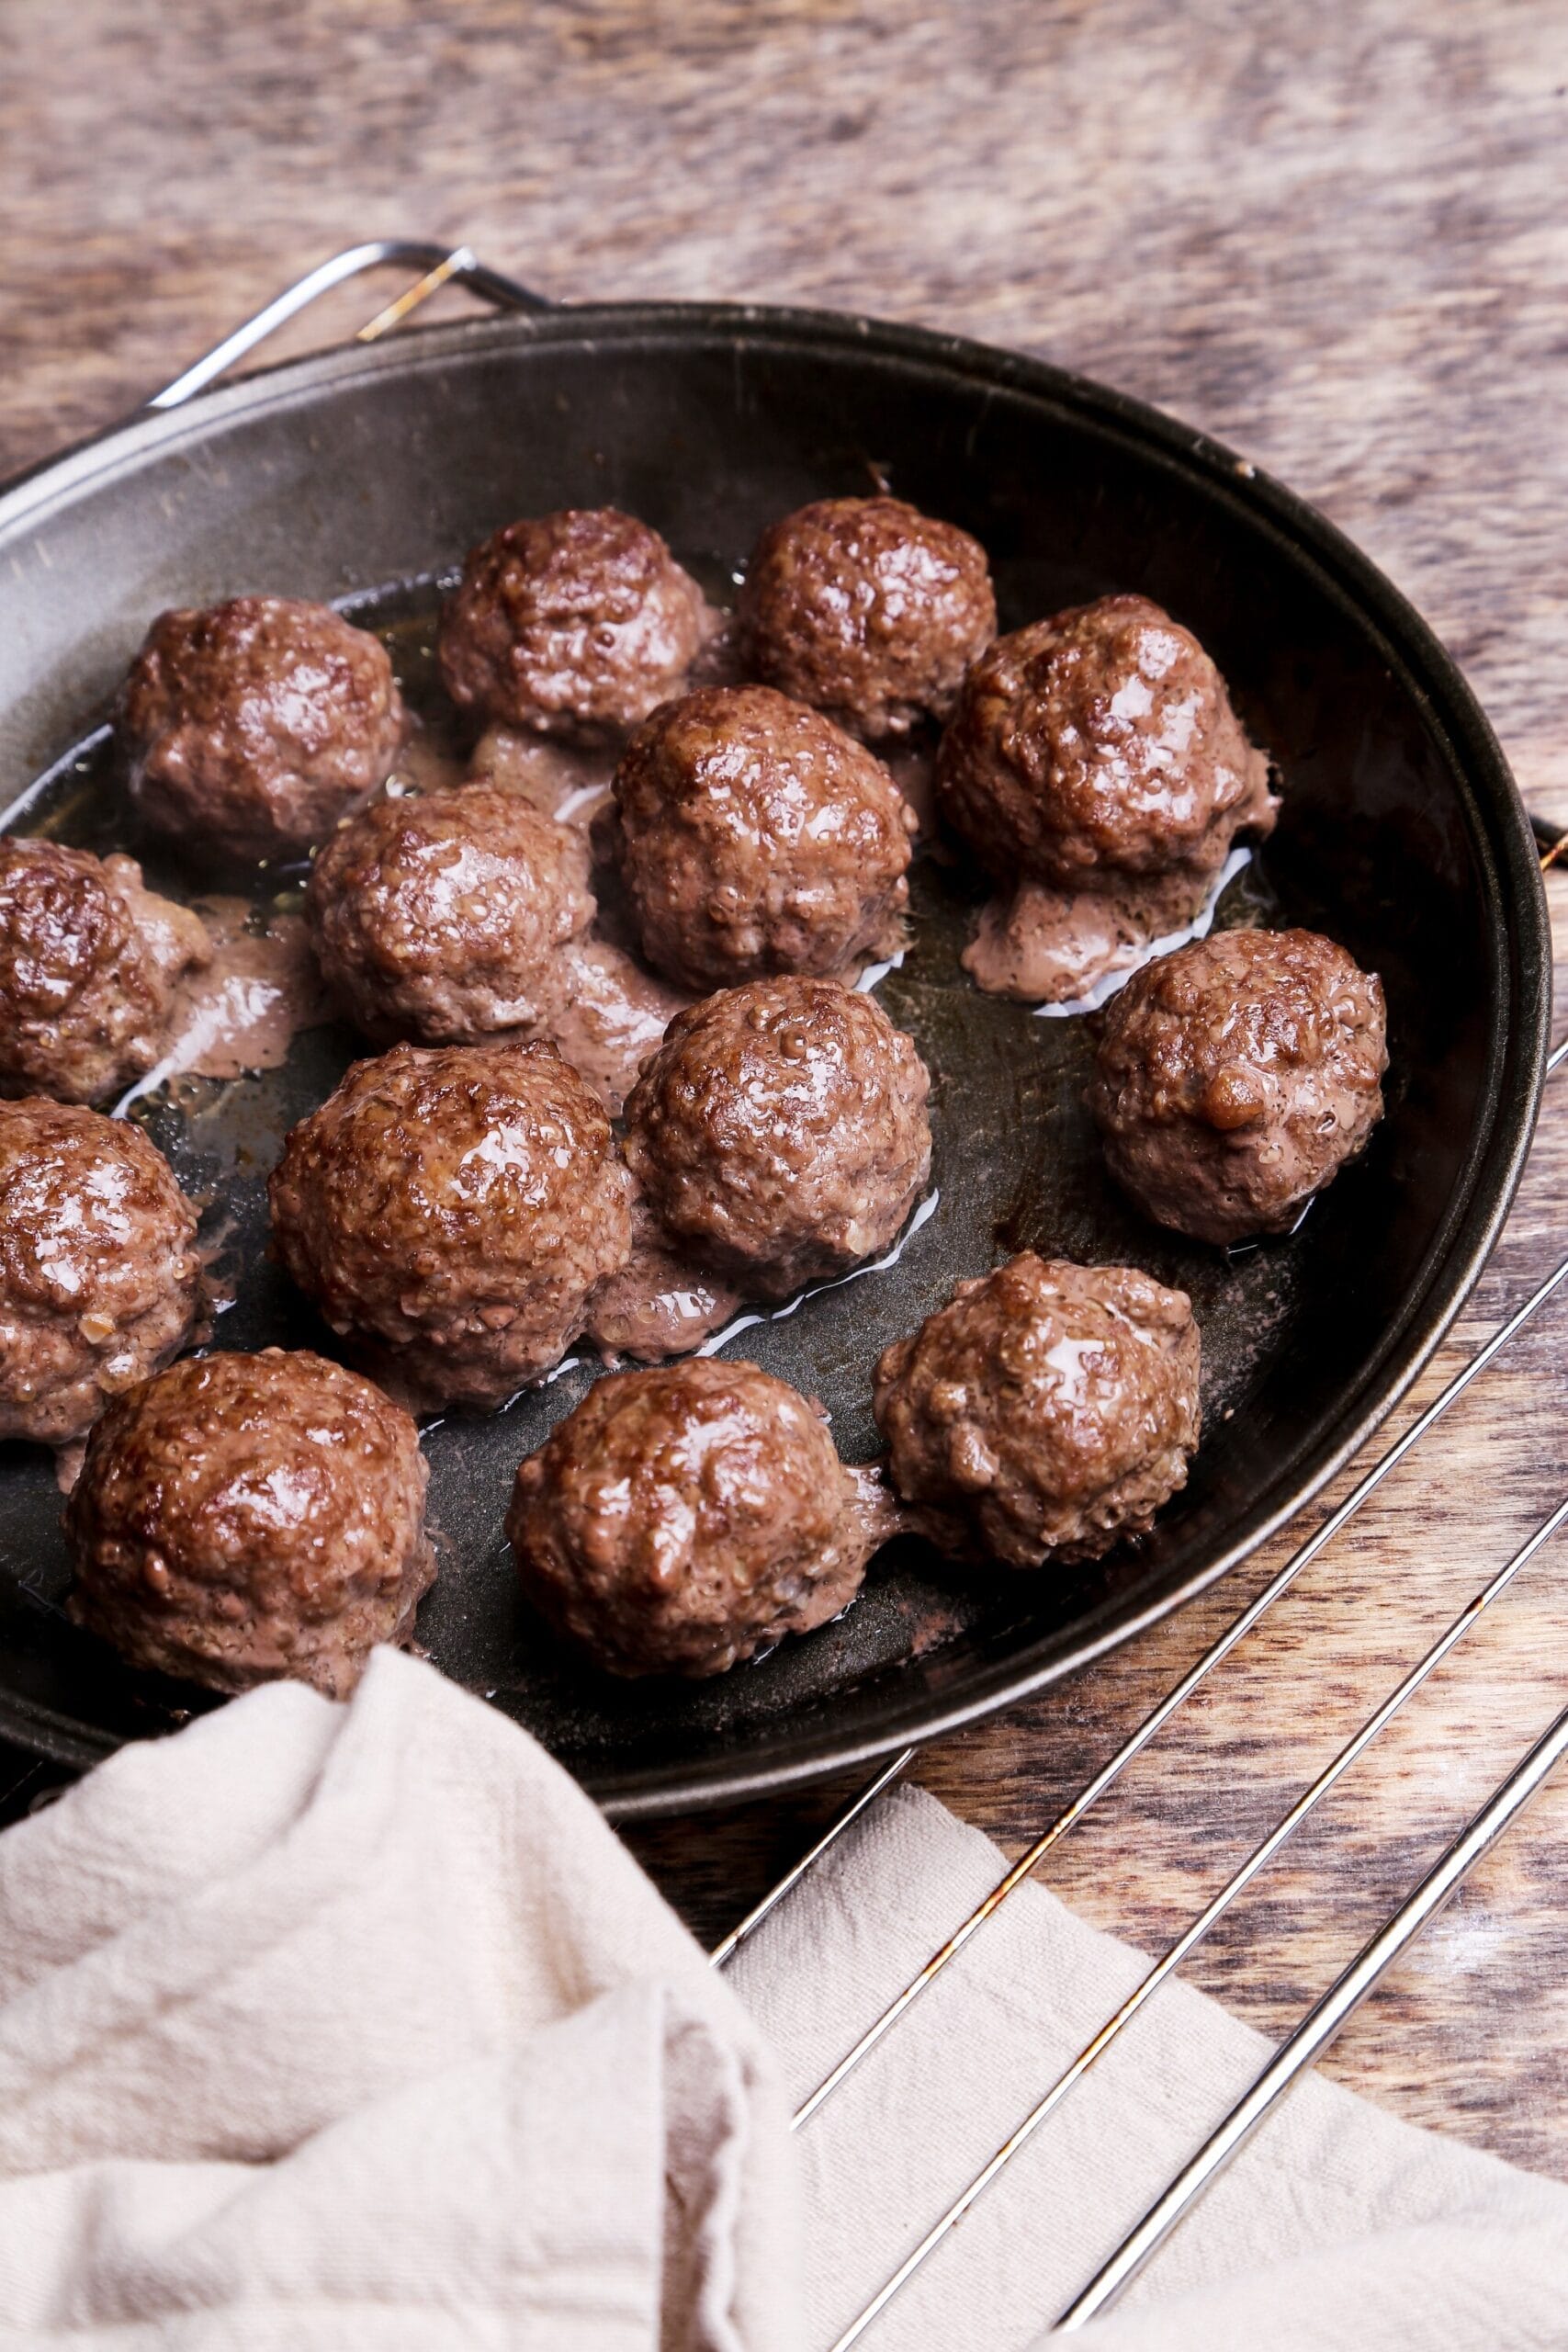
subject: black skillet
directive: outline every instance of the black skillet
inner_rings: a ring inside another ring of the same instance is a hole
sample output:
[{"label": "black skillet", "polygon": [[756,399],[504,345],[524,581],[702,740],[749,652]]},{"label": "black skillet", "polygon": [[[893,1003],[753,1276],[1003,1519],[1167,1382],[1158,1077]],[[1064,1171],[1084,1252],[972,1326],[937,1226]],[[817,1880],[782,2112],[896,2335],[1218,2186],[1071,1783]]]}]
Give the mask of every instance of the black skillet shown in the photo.
[{"label": "black skillet", "polygon": [[[1548,1035],[1550,943],[1532,831],[1493,735],[1451,661],[1393,587],[1314,511],[1210,439],[1112,391],[1011,353],[859,318],[751,307],[646,304],[522,311],[298,361],[130,422],[16,481],[0,499],[0,786],[15,829],[43,825],[99,848],[128,839],[100,735],[108,697],[154,611],[254,589],[336,599],[392,633],[412,696],[434,711],[426,650],[437,582],[469,545],[514,514],[610,501],[649,519],[720,594],[764,523],[809,498],[880,483],[975,532],[992,554],[1005,628],[1112,588],[1145,590],[1198,632],[1284,782],[1279,834],[1223,901],[1220,920],[1296,920],[1328,932],[1386,980],[1393,1059],[1387,1115],[1371,1148],[1288,1238],[1231,1255],[1187,1244],[1144,1223],[1107,1187],[1079,1100],[1089,1028],[977,996],[956,965],[978,888],[959,865],[920,865],[916,949],[880,992],[935,1069],[936,1206],[896,1265],[812,1299],[730,1344],[824,1399],[847,1458],[874,1451],[868,1378],[874,1354],[971,1275],[1018,1249],[1136,1263],[1190,1290],[1204,1335],[1206,1431],[1190,1482],[1148,1541],[1086,1571],[959,1577],[910,1542],[886,1551],[844,1621],[708,1686],[611,1683],[558,1654],[515,1600],[499,1527],[513,1466],[595,1374],[589,1360],[493,1422],[446,1422],[427,1438],[443,1573],[419,1629],[436,1663],[528,1724],[615,1814],[651,1815],[773,1790],[956,1726],[1070,1671],[1179,1605],[1291,1517],[1379,1423],[1436,1345],[1476,1279],[1506,1215],[1534,1122]],[[0,1733],[72,1763],[177,1719],[194,1694],[133,1675],[65,1622],[58,1492],[40,1452],[0,1447]],[[217,1329],[221,1347],[320,1337],[265,1261],[262,1182],[282,1130],[335,1081],[355,1040],[326,1029],[301,1036],[284,1072],[156,1097],[146,1122],[191,1186],[220,1196],[238,1297]],[[188,891],[201,876],[162,860],[153,878]],[[491,300],[534,300],[480,273]]]}]

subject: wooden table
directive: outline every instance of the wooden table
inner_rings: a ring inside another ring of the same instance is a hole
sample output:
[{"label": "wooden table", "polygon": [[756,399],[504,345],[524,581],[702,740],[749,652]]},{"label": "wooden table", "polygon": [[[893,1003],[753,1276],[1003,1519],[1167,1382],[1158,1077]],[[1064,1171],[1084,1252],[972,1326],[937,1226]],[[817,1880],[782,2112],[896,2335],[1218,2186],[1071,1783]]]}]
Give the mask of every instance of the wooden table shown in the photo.
[{"label": "wooden table", "polygon": [[[1117,383],[1209,429],[1315,500],[1405,588],[1468,668],[1534,806],[1568,820],[1567,511],[1568,31],[1556,0],[1371,0],[1346,11],[1105,0],[368,0],[243,9],[214,0],[130,12],[109,0],[6,0],[0,81],[1,472],[112,419],[299,271],[340,245],[383,232],[450,238],[560,296],[748,296],[868,309],[1020,345]],[[1086,1915],[1151,1950],[1163,1943],[1568,1482],[1564,1306],[1550,1311],[1051,1861],[1048,1882]],[[1191,1974],[1266,2029],[1281,2029],[1401,1895],[1456,1824],[1556,1710],[1568,1688],[1568,1555],[1541,1563],[1217,1934]],[[1345,2035],[1332,2071],[1409,2117],[1568,2176],[1568,1775],[1563,1776]],[[1132,1651],[922,1758],[919,1778],[1011,1849],[1025,1842],[1284,1555],[1278,1544]],[[639,1833],[634,1845],[703,1933],[727,1924],[825,1818],[841,1790],[792,1804]],[[1412,1410],[1567,1245],[1568,1074],[1562,1077],[1498,1257]]]}]

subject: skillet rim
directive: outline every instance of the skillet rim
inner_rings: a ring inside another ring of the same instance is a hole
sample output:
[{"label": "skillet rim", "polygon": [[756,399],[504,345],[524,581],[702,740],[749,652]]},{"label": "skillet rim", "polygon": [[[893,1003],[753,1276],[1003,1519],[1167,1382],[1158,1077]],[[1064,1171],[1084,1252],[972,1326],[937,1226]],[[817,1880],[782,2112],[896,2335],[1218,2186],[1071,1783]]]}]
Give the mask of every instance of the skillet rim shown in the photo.
[{"label": "skillet rim", "polygon": [[[1410,694],[1468,794],[1494,964],[1506,987],[1491,1011],[1476,1142],[1401,1314],[1360,1374],[1355,1406],[1331,1421],[1292,1476],[1282,1472],[1211,1557],[1132,1606],[1114,1601],[998,1663],[973,1666],[962,1696],[899,1707],[895,1698],[872,1727],[853,1736],[784,1724],[740,1756],[722,1750],[698,1762],[586,1775],[584,1784],[613,1819],[647,1818],[748,1802],[869,1764],[905,1746],[938,1739],[1035,1694],[1127,1642],[1208,1588],[1296,1517],[1387,1418],[1434,1353],[1478,1281],[1506,1219],[1533,1136],[1551,1035],[1551,935],[1539,855],[1520,794],[1491,727],[1458,667],[1407,597],[1319,510],[1211,435],[1093,379],[968,337],[843,312],[750,303],[629,302],[578,305],[417,329],[378,345],[341,346],[246,374],[170,411],[143,411],[28,467],[0,486],[0,542],[30,520],[44,529],[52,502],[188,435],[192,425],[244,414],[387,370],[415,376],[510,344],[688,342],[694,337],[808,345],[902,362],[1034,399],[1122,439],[1191,480],[1195,493],[1237,505],[1347,605]],[[120,1743],[0,1689],[0,1735],[65,1765],[88,1766]]]}]

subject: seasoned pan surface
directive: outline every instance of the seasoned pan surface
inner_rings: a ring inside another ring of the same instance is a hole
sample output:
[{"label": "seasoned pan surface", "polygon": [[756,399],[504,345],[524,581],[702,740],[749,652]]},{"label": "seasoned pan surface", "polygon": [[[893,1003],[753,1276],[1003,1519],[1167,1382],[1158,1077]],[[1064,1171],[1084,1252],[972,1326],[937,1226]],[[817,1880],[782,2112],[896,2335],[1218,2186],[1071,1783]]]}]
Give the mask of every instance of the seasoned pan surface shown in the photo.
[{"label": "seasoned pan surface", "polygon": [[[1082,1102],[1090,1027],[978,995],[956,961],[980,890],[962,865],[925,858],[915,870],[915,945],[879,992],[935,1072],[933,1196],[894,1261],[751,1325],[728,1344],[823,1399],[847,1459],[874,1451],[868,1379],[874,1354],[971,1275],[1016,1250],[1133,1262],[1190,1291],[1204,1337],[1206,1435],[1190,1483],[1148,1541],[1088,1570],[957,1576],[911,1541],[888,1549],[844,1621],[708,1686],[610,1683],[561,1654],[516,1600],[500,1528],[513,1468],[599,1371],[591,1352],[492,1421],[447,1419],[427,1434],[441,1579],[421,1614],[420,1638],[441,1668],[525,1721],[616,1812],[649,1814],[778,1786],[950,1725],[1071,1669],[1219,1575],[1300,1505],[1387,1409],[1451,1318],[1496,1235],[1528,1143],[1544,1053],[1549,954],[1529,830],[1495,743],[1451,664],[1398,594],[1316,515],[1223,450],[1121,398],[1032,363],[915,332],[795,313],[634,307],[464,326],[286,368],[90,444],[0,497],[8,628],[0,646],[0,773],[15,827],[133,849],[100,726],[110,693],[153,610],[253,589],[334,598],[388,635],[412,700],[443,724],[428,650],[441,578],[471,542],[513,514],[613,501],[655,524],[721,601],[761,525],[809,497],[887,485],[978,535],[993,556],[1004,628],[1116,587],[1145,591],[1197,632],[1225,673],[1248,730],[1277,760],[1286,797],[1278,833],[1222,900],[1220,921],[1297,921],[1327,932],[1385,978],[1393,1053],[1388,1114],[1366,1159],[1337,1182],[1292,1236],[1225,1255],[1148,1227],[1107,1185]],[[0,1730],[73,1760],[175,1721],[192,1694],[130,1673],[67,1623],[54,1469],[39,1452],[0,1447]],[[204,1195],[232,1299],[214,1344],[320,1343],[322,1335],[265,1257],[265,1179],[285,1129],[328,1091],[357,1048],[347,1030],[302,1033],[285,1069],[228,1083],[183,1080],[137,1108],[192,1192]],[[200,874],[149,854],[156,886],[197,896]],[[258,906],[291,886],[259,879]]]}]

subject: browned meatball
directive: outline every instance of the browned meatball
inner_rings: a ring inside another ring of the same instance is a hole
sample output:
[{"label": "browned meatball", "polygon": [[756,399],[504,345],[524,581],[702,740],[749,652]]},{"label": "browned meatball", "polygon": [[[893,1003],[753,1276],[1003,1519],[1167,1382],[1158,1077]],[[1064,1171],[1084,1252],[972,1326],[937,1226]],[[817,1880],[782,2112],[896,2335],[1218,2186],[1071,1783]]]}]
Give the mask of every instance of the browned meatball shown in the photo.
[{"label": "browned meatball", "polygon": [[883,1353],[874,1375],[874,1412],[889,1448],[892,1482],[908,1500],[964,1513],[995,1559],[1015,1567],[1098,1557],[1121,1537],[1146,1532],[1158,1508],[1187,1481],[1187,1460],[1198,1442],[1200,1340],[1187,1296],[1126,1267],[1086,1268],[1025,1252],[984,1279],[958,1284],[951,1303]]},{"label": "browned meatball", "polygon": [[1305,1203],[1366,1143],[1383,1109],[1380,1080],[1388,1065],[1383,992],[1378,977],[1363,973],[1346,951],[1314,933],[1225,932],[1191,944],[1134,975],[1107,1011],[1089,1098],[1112,1175],[1151,1218],[1195,1238],[1219,1243],[1292,1227]]},{"label": "browned meatball", "polygon": [[595,905],[587,888],[587,852],[581,836],[553,822],[515,792],[477,786],[373,803],[333,835],[316,859],[306,895],[306,917],[321,970],[352,1019],[374,1040],[478,1043],[502,1033],[525,1034],[558,1012],[570,982],[557,950],[591,922]]},{"label": "browned meatball", "polygon": [[624,1262],[630,1248],[629,1184],[603,1108],[575,1071],[547,1044],[418,1050],[405,1046],[354,1066],[324,1105],[293,1129],[269,1184],[276,1248],[283,1265],[339,1335],[351,1338],[394,1393],[432,1408],[450,1404],[492,1409],[554,1364],[583,1325],[588,1292]]},{"label": "browned meatball", "polygon": [[615,772],[614,846],[644,952],[655,967],[688,987],[705,989],[772,972],[834,973],[858,956],[891,953],[900,944],[914,819],[882,763],[821,715],[766,686],[707,688],[660,707],[637,732]]},{"label": "browned meatball", "polygon": [[886,1246],[905,1222],[930,1173],[931,1142],[926,1110],[930,1079],[912,1042],[869,996],[828,980],[776,977],[716,994],[677,1015],[626,1103],[627,1157],[661,1226],[702,1261],[736,1277],[756,1296],[783,1297],[811,1279],[840,1273]]},{"label": "browned meatball", "polygon": [[378,640],[322,605],[270,596],[241,597],[209,609],[166,611],[154,622],[121,690],[116,721],[130,797],[148,825],[192,848],[247,861],[299,854],[328,833],[342,815],[383,783],[403,741],[404,712],[389,656]]},{"label": "browned meatball", "polygon": [[30,1099],[0,1102],[0,1436],[65,1445],[88,1430],[109,1396],[145,1378],[185,1345],[205,1305],[201,1268],[194,1246],[197,1218],[164,1159],[140,1129],[78,1106]]},{"label": "browned meatball", "polygon": [[819,1408],[750,1363],[698,1359],[602,1379],[519,1471],[506,1526],[525,1590],[544,1615],[602,1666],[617,1674],[711,1676],[840,1614],[858,1592],[875,1536],[852,1476],[841,1467]]},{"label": "browned meatball", "polygon": [[1267,790],[1267,761],[1247,741],[1216,668],[1193,637],[1146,598],[1124,594],[1071,609],[998,639],[969,672],[938,757],[938,806],[989,871],[1010,885],[1028,876],[1070,890],[1115,888],[1130,875],[1145,876],[1181,866],[1205,876],[1222,865],[1236,830],[1271,825],[1276,808]]},{"label": "browned meatball", "polygon": [[738,604],[744,656],[755,675],[822,709],[867,741],[908,735],[921,718],[948,716],[966,669],[996,634],[996,606],[985,550],[966,533],[892,497],[829,499],[809,504],[770,526],[757,544]]},{"label": "browned meatball", "polygon": [[101,861],[91,854],[34,837],[0,839],[0,1095],[43,1091],[64,1101],[91,1103],[117,1091],[154,1066],[164,1049],[175,986],[186,970],[209,963],[213,949],[205,929],[195,914],[144,889],[139,865],[120,854]]},{"label": "browned meatball", "polygon": [[460,583],[442,613],[438,654],[446,687],[458,707],[525,730],[592,741],[628,729],[679,687],[704,639],[706,615],[701,590],[678,565],[659,533],[616,509],[566,510],[510,524],[468,555]]},{"label": "browned meatball", "polygon": [[255,1355],[225,1353],[181,1362],[114,1402],[96,1429],[64,1518],[76,1573],[67,1609],[74,1621],[111,1643],[132,1664],[234,1692],[286,1676],[340,1699],[354,1690],[375,1643],[403,1643],[436,1568],[423,1526],[427,1472],[412,1419],[367,1380],[310,1352],[270,1350]]}]

